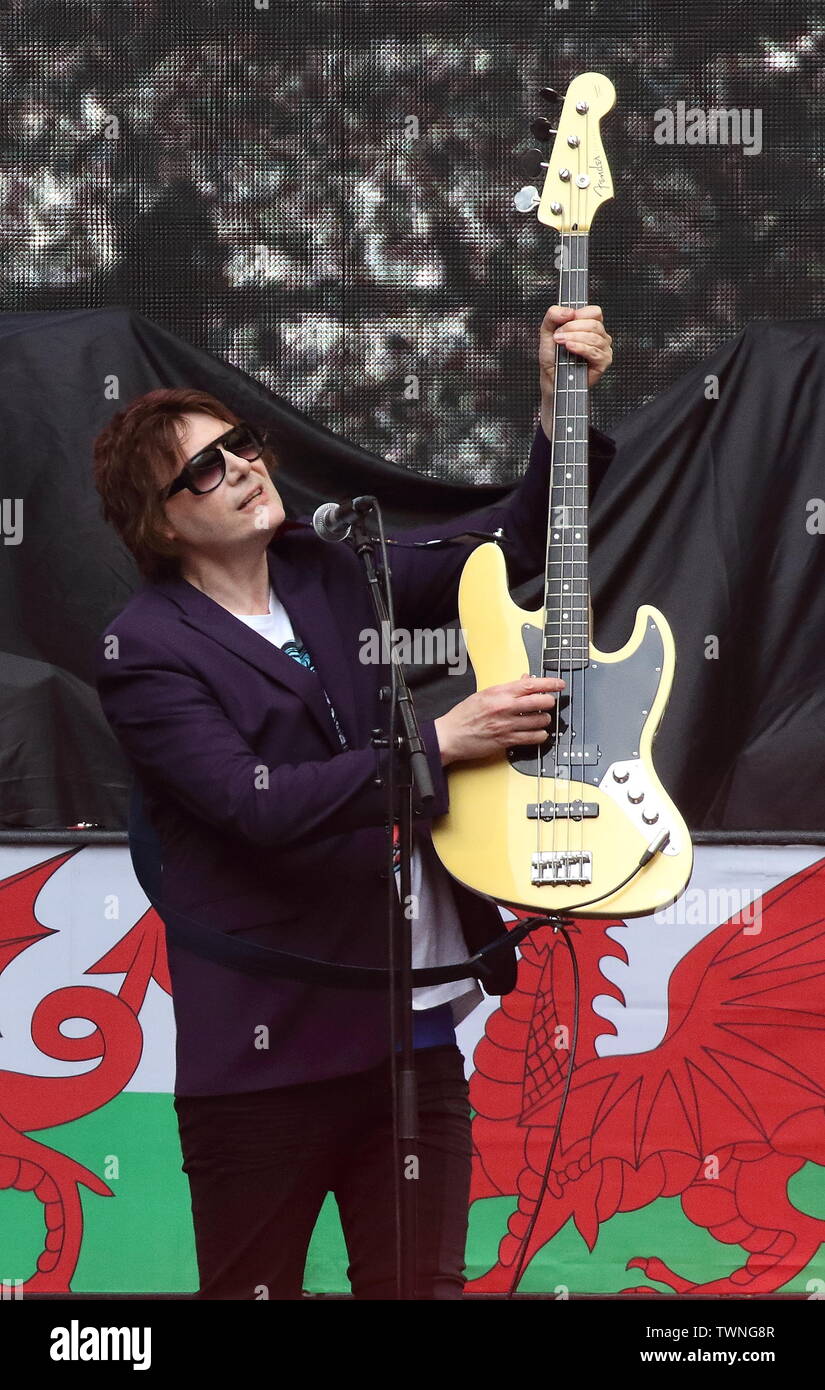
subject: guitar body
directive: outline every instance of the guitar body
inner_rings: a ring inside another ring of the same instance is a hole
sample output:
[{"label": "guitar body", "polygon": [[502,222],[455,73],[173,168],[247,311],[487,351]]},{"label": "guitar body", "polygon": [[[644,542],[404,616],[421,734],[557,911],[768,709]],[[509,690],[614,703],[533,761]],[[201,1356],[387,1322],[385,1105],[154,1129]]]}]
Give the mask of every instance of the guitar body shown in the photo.
[{"label": "guitar body", "polygon": [[[520,746],[489,758],[452,764],[449,769],[450,810],[433,824],[433,844],[446,869],[467,887],[500,903],[547,912],[580,912],[582,916],[630,916],[647,914],[674,901],[684,889],[692,870],[693,852],[688,830],[657,776],[652,759],[652,744],[670,693],[675,664],[674,640],[664,616],[648,604],[638,610],[633,631],[625,646],[612,653],[589,646],[589,663],[582,669],[544,671],[564,678],[549,736],[542,745]],[[459,593],[460,619],[478,689],[517,680],[526,671],[541,676],[544,611],[528,612],[514,604],[508,590],[504,557],[497,544],[483,544],[472,553],[463,570]],[[667,832],[668,840],[636,873],[632,872],[647,849]]]}]

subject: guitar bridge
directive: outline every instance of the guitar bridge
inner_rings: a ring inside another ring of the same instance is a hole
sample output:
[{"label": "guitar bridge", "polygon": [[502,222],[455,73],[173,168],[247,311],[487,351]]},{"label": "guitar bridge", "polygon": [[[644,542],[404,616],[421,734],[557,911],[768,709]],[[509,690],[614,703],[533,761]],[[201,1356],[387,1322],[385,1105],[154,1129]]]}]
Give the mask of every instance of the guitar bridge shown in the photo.
[{"label": "guitar bridge", "polygon": [[592,882],[592,852],[558,851],[543,851],[533,854],[531,863],[532,871],[531,880],[534,885],[563,885],[586,884]]}]

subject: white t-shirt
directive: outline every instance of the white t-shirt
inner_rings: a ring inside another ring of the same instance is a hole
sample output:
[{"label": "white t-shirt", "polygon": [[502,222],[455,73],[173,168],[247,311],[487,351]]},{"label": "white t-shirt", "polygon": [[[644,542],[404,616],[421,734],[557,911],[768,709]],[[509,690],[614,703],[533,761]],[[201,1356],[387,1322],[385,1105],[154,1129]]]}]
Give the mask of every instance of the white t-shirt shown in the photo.
[{"label": "white t-shirt", "polygon": [[[458,962],[466,958],[467,950],[446,873],[437,857],[428,836],[415,837],[411,865],[411,893],[418,902],[418,916],[412,920],[412,963],[414,968],[434,967]],[[270,586],[268,614],[233,615],[310,669],[315,670],[309,653],[293,629],[287,613]],[[434,986],[416,987],[413,991],[413,1006],[415,1010],[429,1009],[450,1001],[455,1025],[460,1023],[483,998],[480,986],[471,978]],[[343,747],[347,741],[327,695],[330,710]],[[396,870],[396,883],[400,895],[400,874]]]}]

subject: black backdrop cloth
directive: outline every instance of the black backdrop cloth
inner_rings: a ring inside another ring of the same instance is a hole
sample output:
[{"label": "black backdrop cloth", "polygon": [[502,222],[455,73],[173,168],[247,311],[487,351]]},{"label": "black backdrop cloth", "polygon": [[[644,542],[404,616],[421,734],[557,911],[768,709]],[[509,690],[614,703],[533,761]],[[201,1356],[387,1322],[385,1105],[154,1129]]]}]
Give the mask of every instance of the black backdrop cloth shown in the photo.
[{"label": "black backdrop cloth", "polygon": [[[660,775],[693,829],[821,830],[825,825],[825,540],[810,519],[825,495],[825,326],[818,321],[752,323],[663,394],[610,429],[619,450],[596,487],[591,519],[592,583],[596,645],[610,651],[628,639],[637,606],[648,601],[661,609],[673,627],[677,653],[676,683],[653,751]],[[141,581],[131,558],[101,518],[91,475],[91,441],[118,407],[153,387],[187,385],[210,391],[250,422],[269,428],[282,461],[277,480],[290,516],[308,513],[322,500],[369,492],[379,495],[391,530],[474,512],[507,493],[501,486],[457,485],[416,475],[334,436],[236,369],[195,349],[128,308],[0,315],[4,421],[1,494],[4,510],[1,565],[0,826],[51,829],[85,821],[125,830],[131,776],[97,701],[92,674],[92,643]],[[473,688],[472,679],[414,667],[410,674],[422,717],[437,715]],[[539,577],[515,594],[528,607],[539,606]],[[11,536],[15,499],[22,500],[23,540]],[[119,399],[110,400],[112,379],[117,378]]]}]

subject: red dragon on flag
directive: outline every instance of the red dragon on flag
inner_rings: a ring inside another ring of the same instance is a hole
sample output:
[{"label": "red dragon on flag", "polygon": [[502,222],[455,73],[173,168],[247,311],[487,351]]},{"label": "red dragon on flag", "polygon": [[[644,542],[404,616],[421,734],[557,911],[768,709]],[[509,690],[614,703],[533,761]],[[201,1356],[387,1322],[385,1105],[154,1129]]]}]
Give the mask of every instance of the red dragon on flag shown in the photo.
[{"label": "red dragon on flag", "polygon": [[[761,901],[761,931],[751,935],[737,917],[716,927],[680,960],[669,981],[667,1031],[659,1046],[644,1054],[597,1056],[596,1037],[617,1030],[591,1007],[596,995],[623,996],[599,970],[602,957],[628,958],[606,931],[622,922],[576,921],[573,937],[581,979],[582,1011],[573,1079],[549,1180],[523,1266],[572,1219],[591,1252],[601,1225],[618,1213],[638,1210],[660,1197],[680,1197],[685,1216],[720,1242],[748,1250],[747,1261],[725,1277],[698,1284],[670,1268],[663,1253],[635,1256],[627,1264],[678,1293],[767,1294],[779,1289],[808,1265],[825,1238],[825,1222],[799,1211],[788,1198],[788,1180],[808,1162],[825,1165],[825,859],[777,885]],[[524,940],[516,988],[490,1017],[475,1053],[469,1096],[475,1110],[472,1200],[507,1195],[519,1197],[492,1269],[466,1287],[488,1293],[507,1290],[540,1193],[566,1075],[573,1016],[572,969],[566,944],[548,927]],[[645,1284],[630,1292],[661,1292]]]},{"label": "red dragon on flag", "polygon": [[[30,1137],[30,1132],[65,1124],[102,1107],[121,1092],[137,1069],[144,1046],[139,1014],[151,979],[171,995],[163,924],[151,908],[86,974],[123,973],[123,983],[117,995],[105,987],[74,985],[52,991],[39,1002],[31,1021],[31,1037],[42,1055],[70,1062],[97,1061],[97,1066],[82,1074],[65,1076],[36,1076],[0,1069],[0,1188],[31,1192],[42,1205],[45,1227],[44,1244],[33,1273],[21,1285],[20,1294],[68,1292],[80,1252],[84,1225],[79,1188],[83,1185],[99,1196],[114,1196],[107,1184],[82,1164]],[[77,851],[71,849],[0,881],[0,970],[36,942],[53,934],[35,916],[35,902],[45,884]],[[60,1025],[77,1017],[95,1025],[84,1037],[67,1037]]]}]

